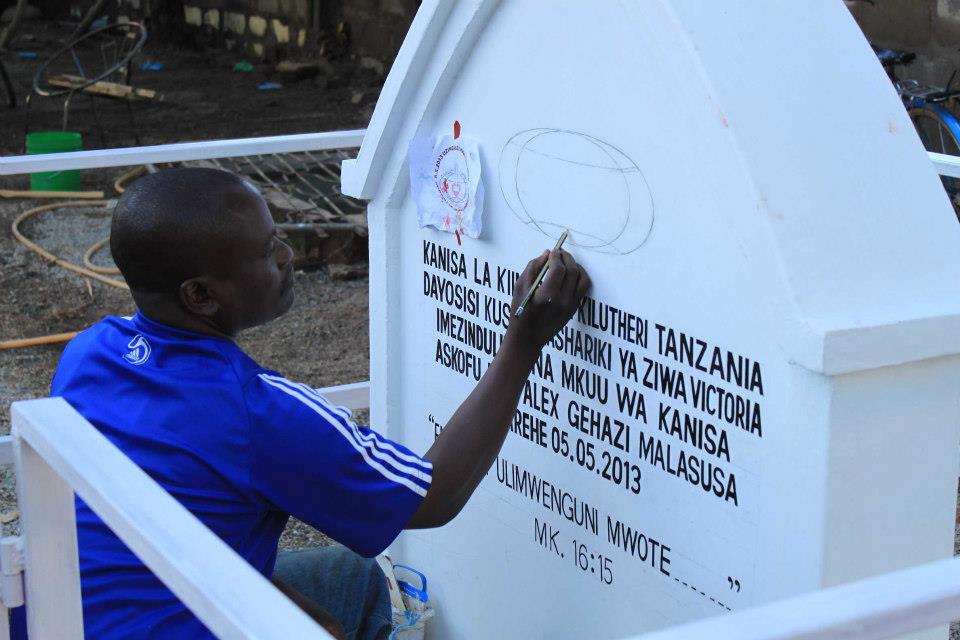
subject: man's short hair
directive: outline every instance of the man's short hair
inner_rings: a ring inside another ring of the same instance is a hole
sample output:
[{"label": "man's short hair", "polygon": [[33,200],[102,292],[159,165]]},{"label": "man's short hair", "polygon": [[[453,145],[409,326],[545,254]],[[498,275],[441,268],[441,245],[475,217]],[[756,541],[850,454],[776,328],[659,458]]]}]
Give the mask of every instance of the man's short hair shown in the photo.
[{"label": "man's short hair", "polygon": [[238,223],[236,213],[249,206],[255,188],[235,174],[217,169],[199,167],[169,169],[146,175],[132,183],[120,198],[113,215],[110,244],[114,261],[133,291],[176,294],[181,283],[190,278],[200,276],[215,256],[210,255],[215,241],[229,236],[232,226]]}]

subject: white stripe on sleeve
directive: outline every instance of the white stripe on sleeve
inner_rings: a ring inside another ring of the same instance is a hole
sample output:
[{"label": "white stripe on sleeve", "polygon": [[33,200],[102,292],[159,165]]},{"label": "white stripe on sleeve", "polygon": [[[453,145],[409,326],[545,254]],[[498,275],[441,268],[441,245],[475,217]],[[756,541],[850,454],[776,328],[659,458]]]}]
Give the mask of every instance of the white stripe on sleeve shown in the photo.
[{"label": "white stripe on sleeve", "polygon": [[259,373],[259,378],[269,385],[300,401],[331,424],[361,456],[368,464],[389,479],[407,487],[419,495],[426,496],[426,489],[417,482],[418,480],[429,485],[432,475],[421,468],[413,468],[401,463],[385,453],[375,448],[374,443],[357,441],[359,434],[345,425],[328,411],[322,404],[286,379]]},{"label": "white stripe on sleeve", "polygon": [[[409,454],[398,449],[388,440],[384,439],[381,435],[372,429],[366,434],[360,433],[359,428],[352,420],[348,412],[345,416],[345,410],[333,404],[315,389],[306,385],[283,379],[287,382],[294,385],[313,396],[332,412],[343,417],[349,428],[355,432],[357,438],[366,442],[371,443],[380,450],[389,451],[392,455],[400,460],[411,463],[421,468],[428,473],[432,473],[432,463],[414,455]],[[274,375],[270,378],[279,381]]]},{"label": "white stripe on sleeve", "polygon": [[[360,433],[358,426],[347,417],[340,422],[352,432],[357,443],[368,448],[372,447],[378,452],[395,459],[400,468],[399,470],[409,473],[428,483],[432,474],[432,462],[399,450],[389,441],[384,439],[374,431],[370,430],[368,434]],[[334,414],[333,419],[337,416],[342,416],[342,412],[335,411],[337,408],[313,388],[301,383],[297,383],[278,376],[261,373],[261,377],[299,390],[324,406],[330,413]],[[408,462],[418,469],[405,471],[408,467]],[[423,473],[427,477],[422,477]]]}]

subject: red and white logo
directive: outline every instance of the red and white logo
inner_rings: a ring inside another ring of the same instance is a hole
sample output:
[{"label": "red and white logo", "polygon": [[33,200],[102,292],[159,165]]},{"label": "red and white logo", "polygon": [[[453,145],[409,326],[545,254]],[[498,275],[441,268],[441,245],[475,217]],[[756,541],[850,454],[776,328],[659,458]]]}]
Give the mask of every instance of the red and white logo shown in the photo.
[{"label": "red and white logo", "polygon": [[459,144],[453,144],[443,149],[437,158],[434,168],[434,178],[435,184],[442,201],[456,212],[461,212],[469,205],[469,184],[470,180],[467,159],[464,149]]}]

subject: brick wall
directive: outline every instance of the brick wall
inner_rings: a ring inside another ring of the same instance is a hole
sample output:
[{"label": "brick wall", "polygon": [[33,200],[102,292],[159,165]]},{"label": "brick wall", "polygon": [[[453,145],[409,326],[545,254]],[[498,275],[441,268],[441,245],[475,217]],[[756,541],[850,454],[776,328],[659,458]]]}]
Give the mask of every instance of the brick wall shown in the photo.
[{"label": "brick wall", "polygon": [[[877,46],[917,52],[917,59],[910,66],[897,68],[899,77],[916,79],[928,84],[941,86],[945,84],[953,71],[960,68],[960,0],[875,0],[871,3],[863,0],[846,0],[846,4],[869,40]],[[960,88],[960,71],[953,85]]]}]

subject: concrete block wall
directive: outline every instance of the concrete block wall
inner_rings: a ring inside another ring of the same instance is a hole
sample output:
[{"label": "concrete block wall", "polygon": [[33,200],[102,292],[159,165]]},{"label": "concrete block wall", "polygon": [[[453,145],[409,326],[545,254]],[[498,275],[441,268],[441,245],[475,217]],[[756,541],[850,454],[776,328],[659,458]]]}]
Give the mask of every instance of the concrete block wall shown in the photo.
[{"label": "concrete block wall", "polygon": [[254,58],[272,61],[295,56],[308,47],[308,32],[310,25],[310,0],[183,0],[184,21],[187,30],[201,34],[230,49],[239,49]]},{"label": "concrete block wall", "polygon": [[[868,39],[875,45],[894,49],[914,51],[918,58],[906,68],[898,68],[898,77],[916,79],[924,83],[940,86],[945,84],[953,71],[960,68],[960,0],[860,0],[845,0],[846,4]],[[960,88],[960,71],[953,85]]]}]

